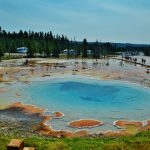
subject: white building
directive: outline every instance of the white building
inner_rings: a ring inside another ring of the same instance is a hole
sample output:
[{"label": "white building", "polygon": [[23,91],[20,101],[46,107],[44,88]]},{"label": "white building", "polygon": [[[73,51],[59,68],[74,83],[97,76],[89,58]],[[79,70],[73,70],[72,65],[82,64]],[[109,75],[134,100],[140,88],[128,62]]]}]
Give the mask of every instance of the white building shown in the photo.
[{"label": "white building", "polygon": [[27,47],[20,47],[16,49],[17,53],[27,53],[28,49]]},{"label": "white building", "polygon": [[92,54],[92,50],[87,50],[87,55],[91,55]]},{"label": "white building", "polygon": [[77,50],[70,49],[72,50],[65,49],[64,51],[63,49],[63,54],[68,55],[68,54],[71,55],[76,55],[77,54]]}]

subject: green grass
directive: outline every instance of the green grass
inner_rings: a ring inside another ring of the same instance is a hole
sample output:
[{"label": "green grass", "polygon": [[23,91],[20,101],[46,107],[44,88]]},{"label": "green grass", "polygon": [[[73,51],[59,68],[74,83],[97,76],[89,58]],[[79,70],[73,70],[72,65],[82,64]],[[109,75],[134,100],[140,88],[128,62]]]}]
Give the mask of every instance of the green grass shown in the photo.
[{"label": "green grass", "polygon": [[[36,137],[25,138],[25,146],[32,146],[36,147],[37,150],[150,150],[150,131],[145,131],[147,132],[142,132],[138,134],[135,136],[124,137],[116,138],[103,138],[105,137],[97,138],[75,138],[69,139],[65,138],[61,139],[48,138]],[[11,138],[16,138],[14,137],[5,137],[0,135],[0,150],[6,150],[6,146],[9,142]]]}]

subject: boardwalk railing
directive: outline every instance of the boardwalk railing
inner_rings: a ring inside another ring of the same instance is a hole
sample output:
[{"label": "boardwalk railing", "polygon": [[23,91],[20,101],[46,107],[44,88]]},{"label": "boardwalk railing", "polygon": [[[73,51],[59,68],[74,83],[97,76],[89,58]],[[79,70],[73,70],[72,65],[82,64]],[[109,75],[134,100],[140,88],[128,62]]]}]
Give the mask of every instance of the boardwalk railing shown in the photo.
[{"label": "boardwalk railing", "polygon": [[143,66],[147,68],[150,68],[150,65],[141,63],[139,62],[137,62],[125,59],[118,58],[114,58],[112,59],[120,60],[126,62],[128,62],[134,64]]}]

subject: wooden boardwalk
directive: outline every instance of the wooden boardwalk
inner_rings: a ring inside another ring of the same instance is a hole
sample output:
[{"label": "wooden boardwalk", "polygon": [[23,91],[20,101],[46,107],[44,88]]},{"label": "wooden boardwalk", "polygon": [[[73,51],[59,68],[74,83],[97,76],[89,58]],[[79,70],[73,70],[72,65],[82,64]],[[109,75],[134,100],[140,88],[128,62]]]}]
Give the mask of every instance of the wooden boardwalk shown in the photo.
[{"label": "wooden boardwalk", "polygon": [[141,66],[146,68],[150,68],[150,65],[141,63],[139,62],[131,61],[126,59],[116,58],[111,58],[114,59],[126,62],[131,63],[137,65],[141,65]]}]

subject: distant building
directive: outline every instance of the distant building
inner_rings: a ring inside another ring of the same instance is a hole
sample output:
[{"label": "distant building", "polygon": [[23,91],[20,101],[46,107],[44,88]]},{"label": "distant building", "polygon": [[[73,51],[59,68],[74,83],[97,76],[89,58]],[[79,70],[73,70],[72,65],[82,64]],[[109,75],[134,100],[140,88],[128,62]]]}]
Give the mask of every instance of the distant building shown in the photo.
[{"label": "distant building", "polygon": [[66,54],[67,55],[69,51],[70,50],[66,49],[64,51],[63,49],[63,54]]},{"label": "distant building", "polygon": [[16,49],[17,53],[27,53],[28,49],[27,47],[20,47]]},{"label": "distant building", "polygon": [[64,51],[63,49],[63,54],[68,55],[68,54],[71,55],[76,55],[77,54],[77,50],[71,50],[65,49]]},{"label": "distant building", "polygon": [[91,55],[92,54],[92,50],[87,50],[87,55]]}]

